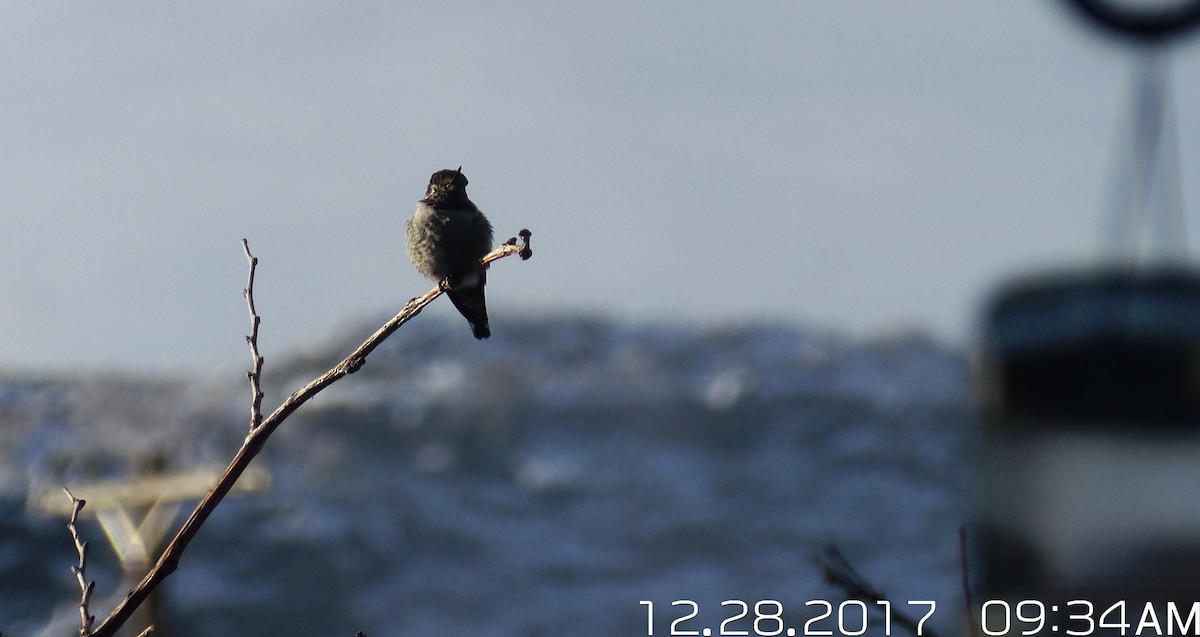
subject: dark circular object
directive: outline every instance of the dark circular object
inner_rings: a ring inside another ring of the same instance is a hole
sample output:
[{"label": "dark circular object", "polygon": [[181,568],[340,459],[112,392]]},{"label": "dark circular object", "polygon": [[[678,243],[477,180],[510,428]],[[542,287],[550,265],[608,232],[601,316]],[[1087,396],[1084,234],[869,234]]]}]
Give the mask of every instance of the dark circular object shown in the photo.
[{"label": "dark circular object", "polygon": [[1067,0],[1067,4],[1077,9],[1096,23],[1118,34],[1145,40],[1163,40],[1192,30],[1200,20],[1200,0],[1189,0],[1185,2],[1177,2],[1174,6],[1157,9],[1136,9],[1129,3],[1124,3],[1113,0]]}]

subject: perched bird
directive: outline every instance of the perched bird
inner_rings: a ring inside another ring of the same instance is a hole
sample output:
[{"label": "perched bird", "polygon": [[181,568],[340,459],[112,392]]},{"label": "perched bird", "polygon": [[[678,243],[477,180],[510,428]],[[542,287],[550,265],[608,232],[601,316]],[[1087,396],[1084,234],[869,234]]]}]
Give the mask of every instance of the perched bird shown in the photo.
[{"label": "perched bird", "polygon": [[490,336],[485,299],[486,267],[479,264],[481,260],[492,248],[493,232],[489,221],[469,199],[465,189],[468,182],[460,167],[456,170],[442,170],[432,174],[425,196],[418,204],[414,216],[406,221],[407,254],[418,271],[433,280],[446,283],[446,293],[454,305],[470,324],[475,339],[484,339]]}]

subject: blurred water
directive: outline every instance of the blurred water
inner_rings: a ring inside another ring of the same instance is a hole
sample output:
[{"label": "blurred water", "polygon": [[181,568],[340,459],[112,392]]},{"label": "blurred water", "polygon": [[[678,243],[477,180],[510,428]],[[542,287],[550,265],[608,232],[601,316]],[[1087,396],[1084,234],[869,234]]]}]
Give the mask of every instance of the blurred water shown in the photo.
[{"label": "blurred water", "polygon": [[[182,636],[258,634],[321,635],[463,634],[486,635],[645,635],[647,600],[655,602],[657,636],[681,613],[672,600],[695,599],[702,612],[687,628],[713,627],[730,614],[722,600],[780,600],[788,626],[801,627],[809,598],[841,601],[841,592],[822,583],[810,557],[828,543],[836,543],[861,572],[895,601],[937,599],[933,625],[954,633],[961,609],[957,530],[966,518],[972,434],[963,357],[916,336],[869,343],[774,325],[679,329],[580,319],[494,323],[496,336],[482,344],[432,320],[409,325],[375,353],[362,370],[328,390],[281,428],[258,461],[274,475],[269,492],[228,500],[209,521],[162,590],[160,633]],[[245,434],[247,393],[240,378],[173,381],[117,378],[0,379],[0,633],[35,634],[55,613],[76,622],[71,546],[62,520],[26,514],[23,498],[31,481],[77,486],[98,475],[119,475],[137,454],[162,453],[175,468],[229,459]],[[292,358],[268,357],[268,406],[326,368],[373,330],[365,323],[351,339]],[[95,521],[81,525],[93,545],[97,595],[117,591],[118,568]],[[92,610],[102,617],[112,606],[97,600]]]}]

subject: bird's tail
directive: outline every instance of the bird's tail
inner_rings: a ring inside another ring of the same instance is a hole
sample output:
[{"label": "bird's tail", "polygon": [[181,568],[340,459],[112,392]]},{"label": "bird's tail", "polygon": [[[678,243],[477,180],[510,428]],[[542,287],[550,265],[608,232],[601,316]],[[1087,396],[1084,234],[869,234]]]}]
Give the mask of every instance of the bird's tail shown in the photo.
[{"label": "bird's tail", "polygon": [[484,289],[486,280],[486,270],[480,269],[477,276],[466,277],[455,286],[447,291],[447,295],[455,307],[467,320],[471,326],[474,337],[480,340],[488,338],[491,334],[488,319]]}]

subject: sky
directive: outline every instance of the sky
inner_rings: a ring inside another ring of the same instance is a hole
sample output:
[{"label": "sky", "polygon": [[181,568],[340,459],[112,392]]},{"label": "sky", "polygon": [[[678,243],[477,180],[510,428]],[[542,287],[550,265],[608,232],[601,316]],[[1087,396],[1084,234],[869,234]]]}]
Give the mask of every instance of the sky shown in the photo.
[{"label": "sky", "polygon": [[[499,241],[530,228],[535,258],[494,263],[488,290],[494,332],[510,317],[596,313],[616,320],[700,324],[769,320],[861,337],[918,330],[950,343],[969,342],[979,306],[996,283],[1030,269],[1095,262],[1116,137],[1129,125],[1131,48],[1091,32],[1052,0],[697,2],[476,2],[102,3],[11,2],[0,4],[0,370],[190,372],[247,366],[244,237],[260,260],[255,290],[266,359],[324,340],[368,316],[386,316],[431,287],[407,262],[402,230],[433,171],[463,166],[470,196],[491,219]],[[1200,161],[1200,48],[1190,39],[1175,47],[1170,76],[1184,176]],[[416,320],[460,320],[443,299]],[[1199,180],[1183,178],[1184,202],[1200,201]]]}]

